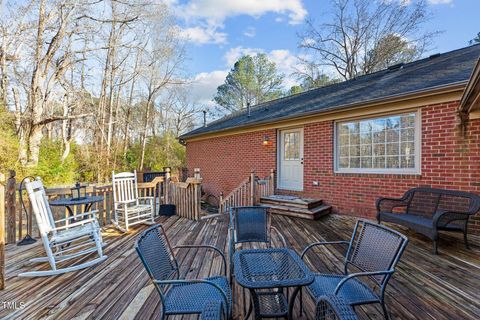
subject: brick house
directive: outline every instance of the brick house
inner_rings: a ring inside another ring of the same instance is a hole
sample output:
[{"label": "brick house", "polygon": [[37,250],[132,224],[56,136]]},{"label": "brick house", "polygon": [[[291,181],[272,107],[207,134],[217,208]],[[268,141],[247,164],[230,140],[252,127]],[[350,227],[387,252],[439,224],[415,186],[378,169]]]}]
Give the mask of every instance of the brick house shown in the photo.
[{"label": "brick house", "polygon": [[[371,218],[375,216],[375,200],[381,196],[400,197],[407,189],[417,186],[427,186],[463,190],[480,194],[480,68],[477,62],[480,55],[480,45],[475,45],[409,63],[396,65],[384,70],[354,79],[268,102],[240,111],[182,135],[180,139],[186,146],[188,169],[201,168],[205,191],[215,195],[231,191],[254,169],[259,176],[268,175],[270,169],[276,169],[276,192],[320,199],[332,206],[337,213]],[[476,218],[469,224],[475,233],[480,234],[480,219]]]}]

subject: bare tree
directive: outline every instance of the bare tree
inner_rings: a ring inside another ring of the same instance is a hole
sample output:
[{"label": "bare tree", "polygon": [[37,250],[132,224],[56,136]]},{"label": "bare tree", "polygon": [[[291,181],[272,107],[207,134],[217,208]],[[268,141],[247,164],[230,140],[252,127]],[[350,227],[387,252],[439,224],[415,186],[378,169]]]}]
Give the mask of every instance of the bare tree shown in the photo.
[{"label": "bare tree", "polygon": [[381,69],[387,64],[411,61],[423,54],[430,42],[437,32],[426,32],[421,30],[422,25],[427,21],[429,16],[426,0],[410,1],[405,0],[381,1],[359,0],[332,0],[333,10],[333,15],[330,22],[317,25],[312,19],[308,20],[306,31],[299,35],[300,39],[299,47],[306,50],[311,56],[310,64],[314,61],[317,66],[333,70],[341,77],[346,80]]}]

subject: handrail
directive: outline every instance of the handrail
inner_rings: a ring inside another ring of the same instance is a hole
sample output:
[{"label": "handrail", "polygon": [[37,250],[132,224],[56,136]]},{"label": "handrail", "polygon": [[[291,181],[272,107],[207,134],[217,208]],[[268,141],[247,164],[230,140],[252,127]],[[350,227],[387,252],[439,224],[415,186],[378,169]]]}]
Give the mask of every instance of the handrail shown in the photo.
[{"label": "handrail", "polygon": [[275,172],[272,168],[269,175],[263,179],[260,178],[256,175],[254,170],[252,170],[249,177],[244,180],[226,196],[220,195],[219,212],[221,214],[227,213],[231,207],[244,206],[248,205],[251,206],[257,205],[261,197],[273,195],[275,187],[274,183],[275,179]]}]

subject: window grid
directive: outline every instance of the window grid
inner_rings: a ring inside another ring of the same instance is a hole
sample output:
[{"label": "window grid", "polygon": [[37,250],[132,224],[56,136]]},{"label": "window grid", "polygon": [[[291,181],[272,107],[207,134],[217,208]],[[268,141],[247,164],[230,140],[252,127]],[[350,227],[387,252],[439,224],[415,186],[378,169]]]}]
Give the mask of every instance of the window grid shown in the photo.
[{"label": "window grid", "polygon": [[340,123],[337,124],[336,156],[338,169],[349,169],[392,170],[399,169],[416,170],[415,158],[417,153],[415,142],[417,113],[408,114]]}]

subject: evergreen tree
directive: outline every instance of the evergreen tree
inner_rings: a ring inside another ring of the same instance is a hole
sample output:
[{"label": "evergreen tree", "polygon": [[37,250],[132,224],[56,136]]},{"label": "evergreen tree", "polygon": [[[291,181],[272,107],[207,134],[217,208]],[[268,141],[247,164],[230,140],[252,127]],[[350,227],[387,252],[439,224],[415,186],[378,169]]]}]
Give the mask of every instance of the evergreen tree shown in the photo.
[{"label": "evergreen tree", "polygon": [[242,57],[236,62],[226,78],[225,83],[218,87],[216,95],[213,100],[224,109],[231,112],[245,108],[249,105],[255,105],[280,97],[282,94],[281,87],[284,76],[278,73],[275,63],[268,60],[266,54],[258,54],[254,57],[247,55]]}]

